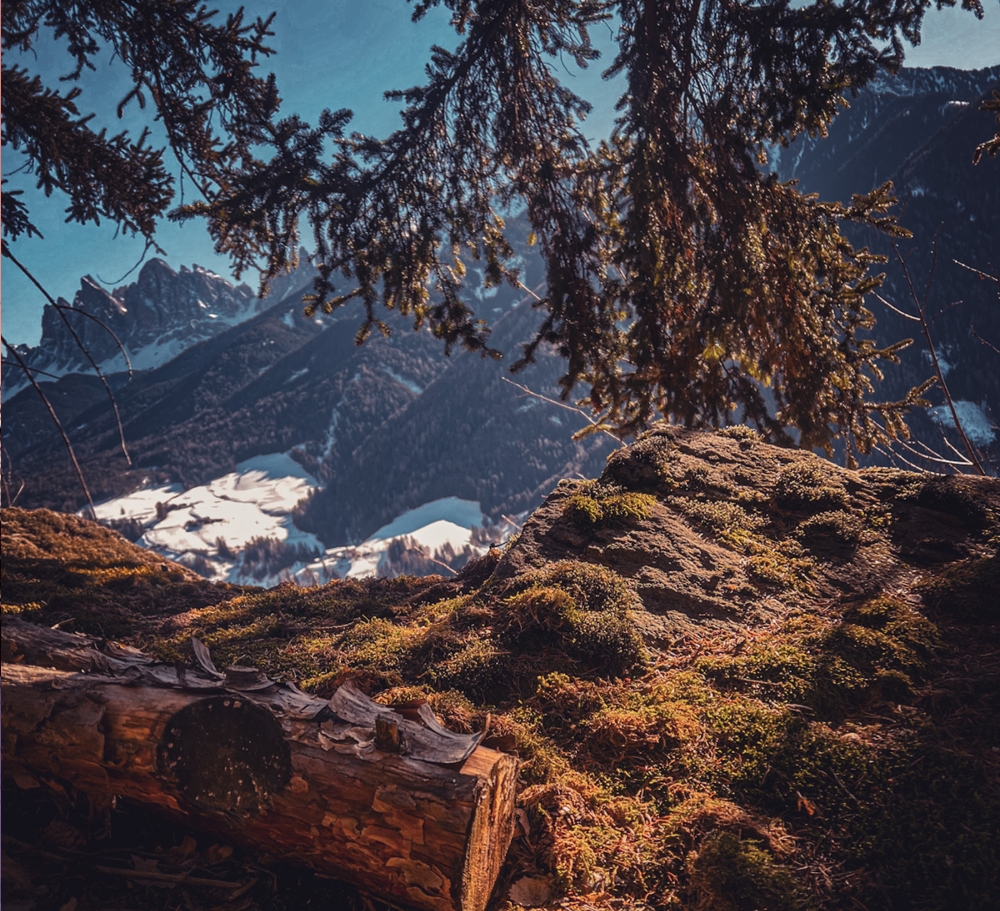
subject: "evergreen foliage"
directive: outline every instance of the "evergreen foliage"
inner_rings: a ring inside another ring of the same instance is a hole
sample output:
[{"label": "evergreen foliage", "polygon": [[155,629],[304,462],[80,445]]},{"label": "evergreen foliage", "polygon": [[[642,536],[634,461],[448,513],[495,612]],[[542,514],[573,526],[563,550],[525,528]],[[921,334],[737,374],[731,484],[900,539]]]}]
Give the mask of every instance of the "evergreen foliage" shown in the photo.
[{"label": "evergreen foliage", "polygon": [[[274,80],[253,73],[259,59],[271,51],[263,44],[272,18],[245,25],[242,10],[221,22],[197,0],[166,0],[79,2],[72,0],[11,0],[2,9],[3,50],[31,51],[45,29],[55,40],[65,40],[74,66],[61,80],[72,84],[102,51],[110,50],[130,71],[133,87],[116,107],[119,118],[132,101],[144,108],[149,98],[186,175],[205,196],[214,196],[228,175],[250,163],[252,147],[263,140],[279,104]],[[23,153],[26,168],[47,196],[57,190],[68,196],[67,219],[81,223],[109,221],[125,231],[152,240],[157,218],[165,213],[174,197],[174,181],[164,163],[164,150],[147,145],[148,131],[134,139],[125,131],[112,137],[91,127],[92,114],[83,114],[77,105],[82,91],[77,85],[64,92],[49,87],[23,67],[3,63],[3,144]],[[3,194],[3,230],[6,239],[39,233],[16,191]]]},{"label": "evergreen foliage", "polygon": [[[875,321],[864,300],[881,282],[870,270],[880,258],[851,245],[840,231],[844,223],[865,223],[897,237],[889,183],[847,204],[821,202],[767,171],[768,150],[805,132],[822,134],[845,99],[880,72],[897,70],[907,42],[917,44],[928,0],[852,0],[791,8],[786,0],[723,3],[718,0],[420,0],[414,18],[443,5],[461,41],[454,51],[433,47],[425,84],[386,95],[403,104],[403,128],[382,140],[347,132],[350,111],[324,112],[315,127],[295,115],[278,121],[276,86],[255,74],[270,20],[245,25],[240,13],[220,24],[194,0],[152,0],[134,7],[119,0],[83,4],[62,0],[16,0],[3,8],[4,48],[31,49],[43,25],[68,41],[77,77],[103,43],[131,68],[134,87],[120,105],[152,99],[172,149],[204,198],[173,211],[172,218],[206,217],[218,251],[230,254],[238,270],[263,264],[264,284],[295,263],[303,220],[311,224],[319,274],[310,307],[329,311],[356,297],[366,310],[358,341],[383,324],[380,308],[398,311],[442,340],[490,355],[489,330],[470,305],[463,281],[469,261],[482,262],[487,285],[521,284],[504,217],[521,205],[547,266],[541,325],[514,368],[530,362],[541,344],[553,345],[568,362],[560,383],[565,398],[581,383],[600,424],[627,435],[663,415],[690,426],[752,422],[772,440],[828,447],[842,435],[850,452],[905,433],[904,415],[920,398],[926,383],[894,403],[871,400],[875,383],[906,341],[880,346],[870,336]],[[82,222],[104,217],[148,238],[174,193],[161,150],[123,134],[109,139],[78,115],[76,89],[61,95],[16,66],[4,69],[4,142],[24,152],[41,188],[69,194],[68,217]],[[591,107],[559,80],[561,57],[585,67],[597,59],[589,31],[616,23],[618,49],[605,74],[625,79],[613,136],[594,149],[579,126]],[[4,226],[11,239],[34,230],[21,199],[4,194]],[[980,0],[962,0],[962,7],[982,17]]]},{"label": "evergreen foliage", "polygon": [[[542,324],[519,364],[530,361],[539,344],[553,344],[568,361],[560,386],[567,398],[580,381],[589,386],[588,403],[606,425],[630,434],[661,414],[695,427],[750,420],[777,441],[794,427],[803,446],[827,446],[839,434],[863,452],[878,440],[906,433],[902,415],[920,399],[921,386],[898,402],[872,403],[873,383],[904,342],[881,347],[869,336],[874,320],[863,300],[881,281],[868,270],[878,258],[852,247],[839,230],[844,222],[861,222],[896,235],[890,184],[841,206],[806,196],[764,171],[769,145],[786,144],[800,132],[823,132],[849,93],[902,62],[904,41],[917,42],[926,2],[869,2],[789,8],[787,3],[621,2],[449,2],[453,23],[462,40],[455,52],[434,48],[425,84],[386,96],[404,102],[404,127],[383,141],[345,133],[347,112],[325,113],[317,129],[290,118],[275,132],[272,160],[260,160],[215,200],[185,209],[208,216],[218,247],[246,266],[263,253],[275,275],[305,216],[313,227],[320,271],[312,306],[330,309],[357,295],[369,313],[360,338],[380,324],[377,302],[430,326],[447,343],[486,351],[489,332],[461,295],[467,260],[483,261],[489,282],[519,281],[502,214],[522,202],[548,268]],[[561,83],[555,62],[562,54],[584,67],[596,58],[588,29],[613,18],[618,22],[618,54],[605,75],[623,74],[626,86],[613,138],[590,149],[579,126],[590,106]],[[415,18],[439,3],[418,4]]]}]

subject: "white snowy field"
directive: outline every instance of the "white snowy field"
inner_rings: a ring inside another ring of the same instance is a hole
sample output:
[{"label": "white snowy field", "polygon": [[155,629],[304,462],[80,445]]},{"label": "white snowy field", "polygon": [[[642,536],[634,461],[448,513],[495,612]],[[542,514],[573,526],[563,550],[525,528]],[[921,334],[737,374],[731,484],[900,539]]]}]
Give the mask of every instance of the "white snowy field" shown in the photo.
[{"label": "white snowy field", "polygon": [[[449,543],[457,554],[471,543],[473,526],[482,527],[485,521],[479,502],[465,500],[454,497],[446,497],[422,505],[406,512],[379,529],[359,545],[330,548],[318,559],[297,570],[294,574],[294,580],[301,584],[323,584],[335,578],[361,578],[378,574],[387,563],[389,544],[401,538],[410,538],[433,554]],[[478,555],[484,553],[487,548],[472,546],[473,551]]]},{"label": "white snowy field", "polygon": [[95,507],[99,519],[134,518],[146,528],[137,543],[178,561],[188,563],[199,558],[208,562],[217,580],[239,581],[239,560],[226,555],[226,551],[238,553],[254,538],[269,538],[287,545],[300,546],[314,554],[324,551],[321,542],[313,535],[299,530],[292,521],[291,511],[300,500],[319,487],[319,483],[287,454],[270,454],[252,458],[237,465],[237,470],[201,486],[182,491],[178,485],[140,490],[126,496],[110,500]]},{"label": "white snowy field", "polygon": [[[987,415],[981,406],[974,402],[963,400],[955,400],[954,404],[957,415],[970,441],[977,446],[990,446],[996,438],[997,426]],[[955,421],[950,408],[946,405],[939,405],[929,409],[930,417],[940,424],[951,428],[955,428]]]},{"label": "white snowy field", "polygon": [[[218,581],[269,586],[287,580],[303,585],[322,584],[337,578],[360,578],[386,571],[391,542],[404,538],[434,554],[449,544],[456,554],[471,544],[473,528],[486,522],[479,503],[447,496],[403,513],[358,545],[344,545],[326,549],[315,536],[296,528],[291,513],[297,503],[321,485],[286,453],[259,456],[238,464],[237,470],[198,487],[182,490],[179,485],[142,489],[96,506],[99,520],[133,518],[145,528],[137,543],[190,566]],[[249,563],[245,549],[255,539],[268,539],[280,548],[295,548],[295,553],[287,550],[286,565],[273,572],[262,569],[262,563]],[[472,546],[473,553],[486,552],[484,547]]]}]

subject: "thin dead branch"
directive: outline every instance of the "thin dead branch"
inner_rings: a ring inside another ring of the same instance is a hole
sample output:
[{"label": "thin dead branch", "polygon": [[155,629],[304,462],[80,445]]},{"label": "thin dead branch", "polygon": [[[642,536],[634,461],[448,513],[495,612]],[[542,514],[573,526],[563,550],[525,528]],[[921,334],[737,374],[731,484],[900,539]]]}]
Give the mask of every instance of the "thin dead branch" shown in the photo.
[{"label": "thin dead branch", "polygon": [[[7,501],[7,506],[13,506],[23,491],[26,483],[21,479],[17,492],[11,495],[11,486],[14,480],[13,463],[5,447],[0,443],[0,488]],[[6,469],[2,468],[5,460],[7,464]]]},{"label": "thin dead branch", "polygon": [[961,262],[956,259],[952,259],[953,263],[977,275],[982,280],[989,280],[998,284],[998,295],[1000,295],[1000,276],[996,276]]},{"label": "thin dead branch", "polygon": [[976,450],[969,439],[961,422],[952,396],[948,388],[931,335],[926,315],[926,307],[932,285],[937,262],[937,248],[939,229],[934,240],[932,250],[931,265],[922,300],[918,295],[909,268],[896,243],[891,244],[894,254],[901,267],[911,299],[915,307],[936,375],[956,428],[972,466],[978,474],[986,476],[987,472],[983,466]]},{"label": "thin dead branch", "polygon": [[5,241],[2,247],[2,254],[12,261],[43,295],[56,312],[91,365],[104,387],[110,401],[117,425],[121,449],[129,466],[133,464],[127,448],[124,432],[116,399],[100,367],[80,338],[63,311],[68,310],[78,313],[82,313],[102,326],[111,336],[125,357],[131,380],[132,374],[131,362],[120,341],[112,330],[98,318],[77,308],[57,303],[32,273],[13,254]]},{"label": "thin dead branch", "polygon": [[9,353],[18,363],[23,370],[30,383],[41,398],[67,449],[70,459],[87,500],[92,518],[97,522],[97,516],[93,501],[71,442],[62,425],[50,401],[33,376],[16,349],[9,344],[5,338],[0,337],[0,341]]},{"label": "thin dead branch", "polygon": [[516,382],[503,375],[502,380],[520,390],[525,394],[550,404],[575,413],[583,418],[591,424],[595,431],[603,433],[615,441],[619,448],[624,446],[622,440],[600,425],[583,410],[534,391],[522,384]]},{"label": "thin dead branch", "polygon": [[970,323],[970,332],[973,338],[980,342],[982,344],[989,348],[997,354],[1000,355],[1000,349],[987,340],[982,338],[976,331],[973,325]]},{"label": "thin dead branch", "polygon": [[[31,371],[32,373],[37,374],[56,380],[62,379],[59,375],[53,374],[38,368],[28,367],[27,369]],[[2,364],[5,366],[17,366],[20,370],[20,365],[14,364],[12,365],[10,361],[6,360],[2,360]]]}]

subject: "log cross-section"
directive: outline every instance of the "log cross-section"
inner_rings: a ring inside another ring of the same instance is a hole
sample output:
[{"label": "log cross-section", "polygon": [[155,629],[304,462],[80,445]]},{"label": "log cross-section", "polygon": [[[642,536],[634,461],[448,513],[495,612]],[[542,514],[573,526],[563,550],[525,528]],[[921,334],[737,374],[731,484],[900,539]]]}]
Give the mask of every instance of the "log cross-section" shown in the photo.
[{"label": "log cross-section", "polygon": [[[241,692],[200,669],[157,666],[139,653],[104,652],[84,637],[57,637],[59,668],[44,667],[45,655],[27,624],[5,622],[2,679],[3,773],[23,785],[50,780],[86,793],[98,803],[120,795],[158,809],[178,821],[340,877],[375,896],[425,911],[484,911],[512,835],[516,759],[469,742],[466,747],[444,728],[436,748],[434,725],[398,717],[395,738],[380,744],[365,712],[384,718],[388,710],[353,690],[340,695],[345,718],[319,700],[278,685]],[[451,765],[432,760],[435,756],[460,759]],[[54,630],[39,634],[51,645]],[[148,683],[173,679],[173,687]]]}]

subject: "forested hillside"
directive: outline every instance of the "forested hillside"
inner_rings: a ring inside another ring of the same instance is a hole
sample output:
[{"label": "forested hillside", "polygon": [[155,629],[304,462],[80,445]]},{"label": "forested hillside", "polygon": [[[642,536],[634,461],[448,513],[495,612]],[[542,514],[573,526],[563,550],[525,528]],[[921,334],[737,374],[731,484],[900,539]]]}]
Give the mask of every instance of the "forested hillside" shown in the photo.
[{"label": "forested hillside", "polygon": [[[854,193],[867,192],[890,179],[899,200],[898,219],[914,236],[894,242],[905,261],[919,302],[926,300],[931,333],[952,397],[967,404],[960,413],[975,441],[996,464],[1000,421],[1000,337],[1000,283],[982,278],[972,269],[1000,277],[1000,161],[985,158],[973,166],[972,153],[989,122],[979,106],[1000,83],[999,66],[971,72],[946,68],[904,69],[898,76],[882,76],[859,93],[833,123],[826,138],[802,136],[779,154],[778,171],[783,178],[799,180],[802,190],[847,203]],[[902,353],[902,366],[885,370],[884,395],[899,396],[934,372],[930,354],[918,323],[904,318],[875,300],[876,336],[884,343],[909,336],[916,344]],[[894,306],[913,315],[918,309],[889,239],[874,231],[847,227],[851,240],[889,257],[886,282],[880,293]],[[920,439],[940,449],[940,423],[952,420],[939,407],[929,415],[917,411],[911,422]],[[929,395],[936,406],[943,402],[939,390]]]}]

